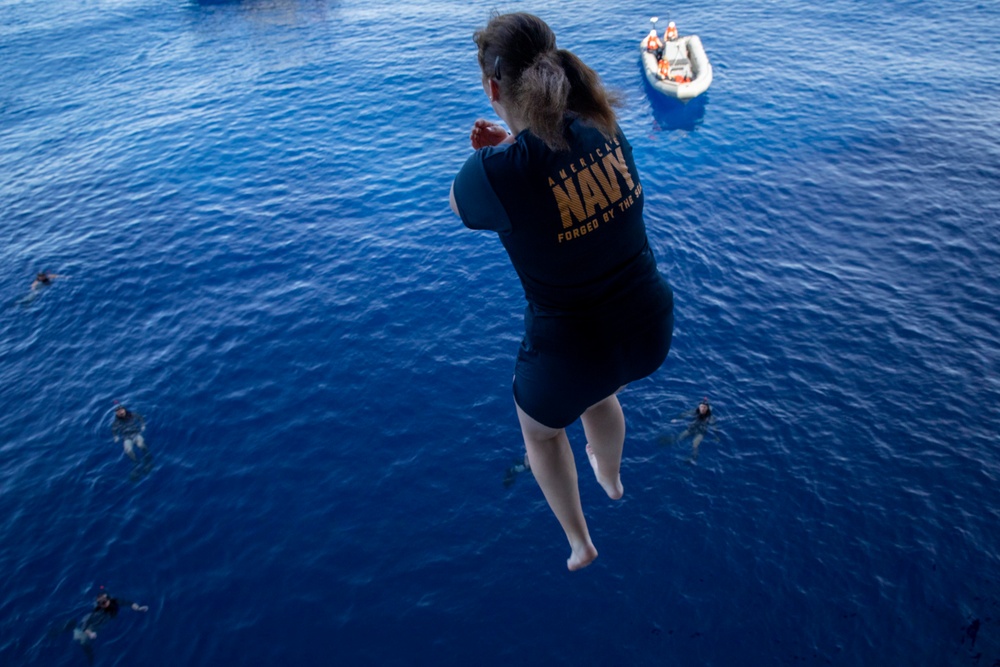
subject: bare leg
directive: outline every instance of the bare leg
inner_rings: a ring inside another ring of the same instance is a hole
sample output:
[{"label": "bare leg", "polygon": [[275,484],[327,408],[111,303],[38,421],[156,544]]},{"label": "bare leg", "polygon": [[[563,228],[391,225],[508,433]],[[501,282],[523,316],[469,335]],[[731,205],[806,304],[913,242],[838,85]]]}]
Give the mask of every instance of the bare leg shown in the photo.
[{"label": "bare leg", "polygon": [[697,460],[699,451],[699,447],[703,439],[704,435],[700,433],[694,436],[692,444],[692,451],[691,455],[688,460],[688,462],[693,463]]},{"label": "bare leg", "polygon": [[130,438],[125,438],[123,444],[125,453],[131,460],[136,461],[136,456],[133,450],[133,440]]},{"label": "bare leg", "polygon": [[581,504],[575,462],[565,429],[553,429],[545,426],[533,419],[517,406],[518,415],[531,469],[550,507],[563,528],[571,547],[571,555],[567,562],[568,570],[578,570],[590,564],[598,555],[589,535]]},{"label": "bare leg", "polygon": [[142,435],[137,435],[135,439],[135,443],[138,447],[144,451],[148,451],[145,444],[144,439]]},{"label": "bare leg", "polygon": [[597,479],[609,497],[616,500],[623,496],[623,488],[620,478],[620,468],[625,432],[624,415],[616,395],[612,395],[587,409],[582,416],[584,431],[588,441],[586,450]]}]

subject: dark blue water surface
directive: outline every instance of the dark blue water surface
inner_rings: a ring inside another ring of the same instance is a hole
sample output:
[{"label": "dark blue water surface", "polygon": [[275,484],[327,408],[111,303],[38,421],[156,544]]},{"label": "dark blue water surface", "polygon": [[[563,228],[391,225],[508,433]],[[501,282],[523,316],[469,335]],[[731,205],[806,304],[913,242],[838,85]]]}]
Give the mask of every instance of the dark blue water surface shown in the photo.
[{"label": "dark blue water surface", "polygon": [[[663,369],[621,394],[628,421],[623,502],[608,501],[586,465],[581,428],[573,426],[584,505],[600,558],[583,572],[566,572],[567,543],[529,472],[505,488],[503,473],[523,451],[509,389],[524,297],[495,236],[465,230],[446,206],[450,180],[467,155],[470,123],[488,114],[470,34],[486,21],[494,3],[441,1],[401,5],[378,0],[245,0],[241,2],[1,0],[0,5],[0,508],[0,665],[86,665],[86,656],[60,626],[83,615],[100,587],[150,606],[146,615],[125,610],[94,641],[94,665],[991,665],[1000,659],[1000,225],[999,4],[969,2],[696,2],[682,6],[542,0],[499,7],[533,11],[627,99],[620,117],[644,181],[650,241],[677,294],[675,345]],[[658,96],[644,81],[636,49],[652,14],[669,12],[683,32],[699,33],[716,70],[709,93],[685,107]],[[690,444],[668,444],[683,426],[670,421],[707,394],[715,403],[720,441],[705,440],[696,466],[685,463]],[[134,467],[110,437],[115,399],[146,416],[150,462]],[[65,275],[31,298],[28,285],[39,269]]]}]

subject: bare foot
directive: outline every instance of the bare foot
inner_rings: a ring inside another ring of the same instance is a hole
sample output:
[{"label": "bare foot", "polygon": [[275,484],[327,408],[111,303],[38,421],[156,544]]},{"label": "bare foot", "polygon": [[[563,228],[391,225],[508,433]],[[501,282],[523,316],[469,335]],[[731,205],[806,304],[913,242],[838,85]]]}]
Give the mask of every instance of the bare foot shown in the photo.
[{"label": "bare foot", "polygon": [[575,571],[583,568],[587,566],[595,560],[598,554],[597,550],[590,541],[585,544],[573,549],[571,556],[567,561],[567,566],[570,571]]},{"label": "bare foot", "polygon": [[600,472],[597,460],[592,451],[591,444],[586,444],[586,451],[591,465],[594,471],[597,480],[606,492],[609,498],[616,500],[620,499],[623,495],[623,486],[619,477],[612,481],[608,481],[603,478]]}]

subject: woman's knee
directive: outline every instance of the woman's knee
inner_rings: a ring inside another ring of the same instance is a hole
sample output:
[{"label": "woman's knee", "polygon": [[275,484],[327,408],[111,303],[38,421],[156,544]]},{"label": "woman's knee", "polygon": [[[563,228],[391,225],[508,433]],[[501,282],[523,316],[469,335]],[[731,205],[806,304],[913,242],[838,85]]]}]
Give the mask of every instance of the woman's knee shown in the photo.
[{"label": "woman's knee", "polygon": [[583,415],[584,417],[595,416],[607,410],[620,410],[620,405],[617,398],[617,392],[592,405],[584,411]]},{"label": "woman's knee", "polygon": [[563,430],[550,427],[539,422],[529,415],[515,402],[517,413],[523,436],[526,442],[542,442],[556,439]]}]

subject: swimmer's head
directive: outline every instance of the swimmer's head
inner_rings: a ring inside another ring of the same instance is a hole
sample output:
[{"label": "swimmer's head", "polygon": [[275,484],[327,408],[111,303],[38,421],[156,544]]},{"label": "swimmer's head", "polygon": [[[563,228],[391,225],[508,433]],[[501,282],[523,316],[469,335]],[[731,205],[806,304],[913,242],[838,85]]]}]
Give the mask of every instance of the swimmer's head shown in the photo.
[{"label": "swimmer's head", "polygon": [[115,415],[119,418],[123,418],[127,417],[129,413],[127,409],[123,405],[118,405],[115,411]]},{"label": "swimmer's head", "polygon": [[698,414],[703,416],[711,414],[711,407],[707,397],[704,397],[700,403],[697,408]]},{"label": "swimmer's head", "polygon": [[98,606],[102,608],[106,608],[111,605],[111,601],[110,596],[106,593],[101,593],[96,599],[95,601]]}]

